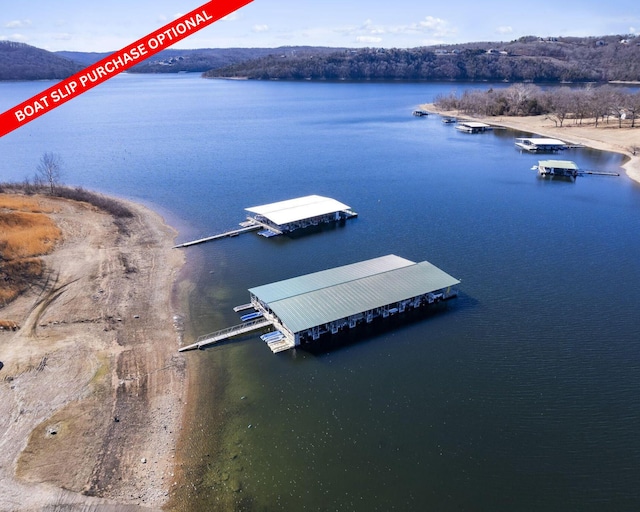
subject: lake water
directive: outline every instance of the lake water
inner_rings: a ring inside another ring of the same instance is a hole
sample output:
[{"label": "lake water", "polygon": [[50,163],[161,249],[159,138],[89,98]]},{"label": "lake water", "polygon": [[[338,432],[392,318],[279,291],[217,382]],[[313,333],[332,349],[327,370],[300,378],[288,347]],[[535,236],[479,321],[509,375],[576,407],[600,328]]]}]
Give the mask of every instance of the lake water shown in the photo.
[{"label": "lake water", "polygon": [[[539,157],[518,152],[512,141],[519,133],[503,130],[477,135],[462,134],[433,116],[414,119],[410,111],[438,95],[481,85],[376,83],[355,84],[210,81],[191,75],[157,76],[122,75],[0,139],[0,181],[31,177],[42,153],[53,150],[64,158],[64,181],[154,205],[180,228],[179,242],[236,227],[247,207],[309,194],[328,195],[353,207],[359,218],[303,237],[264,239],[252,233],[187,249],[189,278],[196,284],[185,305],[189,339],[239,322],[231,307],[247,302],[249,287],[391,253],[416,261],[428,260],[460,280],[460,296],[437,314],[391,322],[382,331],[362,331],[339,344],[275,354],[256,336],[185,355],[201,392],[189,405],[194,414],[180,447],[186,484],[171,501],[175,510],[342,511],[466,511],[470,510],[623,511],[640,508],[640,315],[640,187],[626,177],[585,176],[571,182],[540,180],[531,169]],[[561,154],[584,168],[618,172],[623,159],[618,155],[581,149]],[[49,83],[4,83],[0,85],[0,110],[5,110],[45,88]]]}]

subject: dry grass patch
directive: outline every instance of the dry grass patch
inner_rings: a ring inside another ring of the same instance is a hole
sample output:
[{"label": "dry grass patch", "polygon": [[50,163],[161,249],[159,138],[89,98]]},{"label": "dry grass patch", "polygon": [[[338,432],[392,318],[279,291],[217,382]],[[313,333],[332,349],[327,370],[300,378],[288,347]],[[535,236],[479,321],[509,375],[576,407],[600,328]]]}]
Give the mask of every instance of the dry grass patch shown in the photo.
[{"label": "dry grass patch", "polygon": [[39,199],[35,197],[22,195],[23,194],[6,194],[0,193],[0,211],[3,210],[21,211],[37,213],[53,213],[52,209],[43,207]]},{"label": "dry grass patch", "polygon": [[10,211],[8,212],[0,212],[0,231],[2,235],[0,242],[0,257],[6,261],[43,255],[50,252],[61,235],[61,231],[52,220],[46,214],[40,213]]},{"label": "dry grass patch", "polygon": [[51,252],[62,235],[61,231],[50,217],[44,213],[38,200],[29,196],[0,194],[0,284],[0,305],[12,300],[25,290],[41,277],[44,271],[43,262],[37,257]]}]

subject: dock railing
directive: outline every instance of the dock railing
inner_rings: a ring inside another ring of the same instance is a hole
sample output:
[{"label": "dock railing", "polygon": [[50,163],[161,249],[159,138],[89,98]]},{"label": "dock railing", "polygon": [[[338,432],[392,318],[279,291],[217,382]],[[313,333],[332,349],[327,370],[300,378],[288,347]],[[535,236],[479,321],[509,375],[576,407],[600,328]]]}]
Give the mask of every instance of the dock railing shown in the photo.
[{"label": "dock railing", "polygon": [[271,321],[263,318],[260,318],[255,320],[249,321],[201,336],[197,338],[196,342],[190,345],[179,348],[179,351],[184,351],[199,348],[225,340],[235,336],[256,330],[271,325]]}]

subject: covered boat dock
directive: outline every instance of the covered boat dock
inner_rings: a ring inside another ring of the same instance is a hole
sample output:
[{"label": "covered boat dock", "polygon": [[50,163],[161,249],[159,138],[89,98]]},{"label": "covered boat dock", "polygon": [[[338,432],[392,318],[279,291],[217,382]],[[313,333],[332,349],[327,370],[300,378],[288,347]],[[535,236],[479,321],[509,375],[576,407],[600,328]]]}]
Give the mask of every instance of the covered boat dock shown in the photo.
[{"label": "covered boat dock", "polygon": [[555,152],[566,149],[568,147],[567,143],[559,139],[547,138],[530,138],[522,137],[515,139],[515,145],[519,148],[531,152]]},{"label": "covered boat dock", "polygon": [[576,178],[580,173],[578,166],[575,162],[567,160],[542,160],[538,162],[538,172],[540,176],[556,176],[569,177]]},{"label": "covered boat dock", "polygon": [[461,282],[427,261],[417,263],[394,255],[385,256],[309,274],[249,289],[252,306],[279,331],[275,345],[266,340],[273,351],[277,352],[317,340],[324,334],[336,334],[345,329],[354,328],[360,324],[402,313],[410,309],[417,309],[458,296],[455,286]]},{"label": "covered boat dock", "polygon": [[334,199],[316,195],[310,195],[293,199],[252,207],[244,209],[249,213],[247,218],[249,222],[261,225],[264,229],[257,234],[269,237],[320,224],[340,221],[357,216],[355,212],[351,210],[349,206]]},{"label": "covered boat dock", "polygon": [[478,122],[464,121],[457,124],[455,128],[460,131],[467,133],[480,133],[494,129],[491,125],[484,123]]}]

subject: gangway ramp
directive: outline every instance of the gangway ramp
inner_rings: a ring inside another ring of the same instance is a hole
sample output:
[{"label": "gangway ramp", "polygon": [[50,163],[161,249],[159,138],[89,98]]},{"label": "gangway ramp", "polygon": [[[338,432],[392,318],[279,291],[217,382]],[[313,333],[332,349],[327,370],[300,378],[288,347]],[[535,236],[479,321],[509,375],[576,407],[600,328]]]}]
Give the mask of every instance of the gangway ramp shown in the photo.
[{"label": "gangway ramp", "polygon": [[244,233],[257,230],[262,228],[260,224],[251,223],[250,225],[242,227],[242,228],[229,231],[215,235],[175,245],[173,248],[184,248],[203,243],[228,237],[232,237],[237,236]]},{"label": "gangway ramp", "polygon": [[220,342],[236,336],[250,332],[272,325],[270,321],[264,318],[260,318],[255,320],[246,322],[211,333],[199,337],[194,344],[179,348],[179,352],[195,349],[200,349],[206,346]]}]

